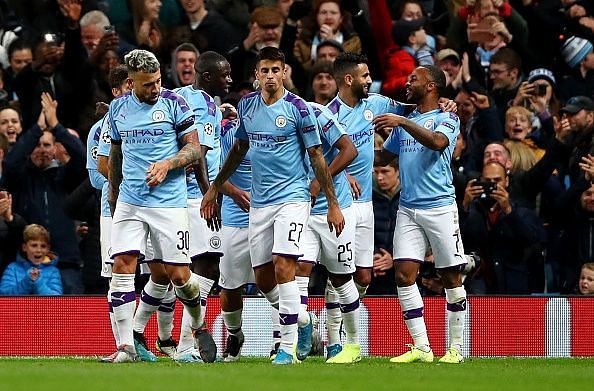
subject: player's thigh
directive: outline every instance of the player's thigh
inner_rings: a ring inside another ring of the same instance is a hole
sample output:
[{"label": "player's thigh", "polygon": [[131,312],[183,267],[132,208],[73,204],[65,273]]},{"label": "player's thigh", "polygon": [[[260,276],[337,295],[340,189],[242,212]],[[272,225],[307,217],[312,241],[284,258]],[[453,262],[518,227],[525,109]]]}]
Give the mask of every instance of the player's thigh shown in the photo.
[{"label": "player's thigh", "polygon": [[149,228],[151,241],[154,252],[154,260],[159,260],[165,264],[180,265],[186,265],[190,263],[189,256],[189,229],[188,212],[187,208],[145,208],[146,217],[149,224]]},{"label": "player's thigh", "polygon": [[111,247],[110,256],[113,260],[118,255],[135,253],[140,257],[144,255],[145,244],[149,229],[142,211],[143,208],[118,201],[111,225]]},{"label": "player's thigh", "polygon": [[244,228],[223,226],[221,234],[222,236],[222,250],[224,254],[221,259],[219,265],[220,274],[219,281],[219,285],[223,288],[230,290],[236,289],[253,280],[253,274],[250,256],[248,233],[248,227]]},{"label": "player's thigh", "polygon": [[355,266],[362,268],[373,268],[374,237],[374,221],[373,206],[371,202],[367,202],[361,203],[357,202],[352,204],[354,217],[356,221],[355,230]]},{"label": "player's thigh", "polygon": [[314,221],[316,216],[311,215],[308,220],[307,227],[305,228],[301,238],[300,247],[304,255],[299,258],[298,262],[313,264],[314,265],[318,263],[320,251],[321,251],[321,244],[320,237],[312,225]]},{"label": "player's thigh", "polygon": [[460,234],[458,212],[456,204],[427,210],[421,212],[418,219],[424,230],[430,244],[435,261],[435,268],[447,268],[467,263],[464,254],[464,250]]},{"label": "player's thigh", "polygon": [[249,221],[248,236],[251,262],[254,269],[257,269],[267,264],[272,262],[272,254],[274,235],[274,216],[277,206],[270,206],[268,207],[257,208],[251,207],[249,213]]},{"label": "player's thigh", "polygon": [[100,216],[100,235],[101,257],[101,276],[108,278],[112,277],[112,268],[113,260],[109,257],[110,252],[111,242],[111,236],[112,216]]},{"label": "player's thigh", "polygon": [[276,255],[300,258],[303,254],[300,245],[304,232],[307,227],[310,209],[310,202],[291,202],[280,205],[274,217],[274,240],[272,254]]},{"label": "player's thigh", "polygon": [[320,262],[325,266],[330,273],[340,275],[354,273],[356,269],[355,258],[355,251],[356,247],[355,238],[355,226],[356,226],[354,209],[350,207],[342,210],[345,221],[345,226],[340,236],[336,238],[336,233],[329,230],[325,217],[316,221],[315,226],[321,238],[321,245],[322,249],[320,258]]},{"label": "player's thigh", "polygon": [[190,230],[190,257],[201,255],[207,253],[222,255],[222,245],[221,240],[222,236],[220,232],[212,230],[207,225],[206,220],[201,217],[200,212],[200,207],[201,199],[188,199],[188,207]]},{"label": "player's thigh", "polygon": [[415,215],[415,210],[409,209],[401,206],[397,212],[396,225],[393,240],[393,257],[395,261],[402,260],[410,260],[420,262],[424,261],[426,252],[428,247],[428,241],[422,227],[416,222]]}]

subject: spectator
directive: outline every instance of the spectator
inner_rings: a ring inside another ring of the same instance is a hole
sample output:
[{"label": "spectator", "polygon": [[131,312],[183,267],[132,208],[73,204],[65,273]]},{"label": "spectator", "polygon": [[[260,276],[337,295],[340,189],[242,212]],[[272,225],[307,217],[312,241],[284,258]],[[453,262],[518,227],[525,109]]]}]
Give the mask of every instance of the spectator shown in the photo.
[{"label": "spectator", "polygon": [[[527,108],[520,106],[512,106],[506,111],[505,118],[505,132],[508,139],[518,142],[519,146],[515,148],[518,152],[524,145],[525,152],[521,153],[531,161],[533,165],[544,156],[545,151],[541,149],[529,138],[532,132],[532,119],[533,115]],[[512,166],[514,163],[514,159],[519,158],[519,156],[512,154]],[[515,171],[512,167],[512,172],[516,172]]]},{"label": "spectator", "polygon": [[22,253],[18,253],[16,257],[16,261],[11,263],[4,272],[0,281],[0,295],[61,295],[63,292],[60,272],[56,266],[58,259],[57,255],[50,252],[50,234],[42,225],[32,224],[25,227],[23,234],[23,238]]},{"label": "spectator", "polygon": [[33,61],[32,47],[28,42],[22,39],[15,39],[8,47],[8,57],[10,66],[4,70],[4,88],[8,94],[7,101],[17,101],[18,97],[15,92],[14,87],[14,79],[19,72]]},{"label": "spectator", "polygon": [[538,282],[534,280],[534,266],[539,255],[540,245],[544,240],[545,235],[542,225],[534,211],[520,206],[510,199],[508,190],[509,180],[505,167],[498,163],[494,162],[484,165],[480,181],[496,184],[493,190],[478,185],[476,180],[470,181],[466,189],[461,217],[462,223],[462,235],[465,251],[478,253],[491,272],[484,275],[488,293],[511,294],[527,294],[538,290]]},{"label": "spectator", "polygon": [[593,46],[591,41],[575,36],[569,38],[563,45],[561,49],[561,53],[564,60],[571,70],[571,74],[567,77],[562,79],[559,87],[560,99],[565,102],[573,96],[586,96],[594,99],[594,59]]},{"label": "spectator", "polygon": [[367,292],[369,294],[388,294],[392,295],[396,294],[396,286],[393,259],[393,239],[396,222],[396,214],[398,207],[400,196],[400,185],[398,165],[398,160],[396,159],[386,166],[378,166],[374,167],[375,178],[372,195],[374,215],[374,253],[373,272],[372,279]]},{"label": "spectator", "polygon": [[196,76],[195,64],[200,54],[198,50],[192,43],[182,43],[173,51],[171,61],[169,72],[169,80],[167,83],[166,87],[172,89],[193,84],[195,80]]},{"label": "spectator", "polygon": [[594,101],[588,97],[582,96],[578,96],[570,99],[560,112],[564,113],[562,124],[570,129],[574,137],[573,142],[573,149],[568,164],[566,173],[574,184],[581,174],[579,166],[581,158],[589,154],[594,153],[593,136],[594,138]]},{"label": "spectator", "polygon": [[522,80],[522,61],[520,57],[516,52],[509,48],[502,48],[495,53],[491,58],[489,66],[489,76],[492,84],[491,89],[491,95],[498,110],[499,116],[503,122],[507,110],[510,104],[516,96]]},{"label": "spectator", "polygon": [[317,61],[312,68],[311,71],[312,83],[311,81],[312,100],[317,103],[324,105],[328,104],[336,95],[338,90],[336,82],[333,76],[333,67],[331,62],[327,61]]},{"label": "spectator", "polygon": [[[257,7],[251,14],[250,19],[250,31],[247,37],[243,40],[241,45],[230,52],[229,59],[232,69],[232,74],[234,79],[238,85],[245,81],[254,82],[254,71],[256,63],[256,55],[261,48],[268,46],[279,47],[281,42],[284,18],[277,7]],[[286,64],[288,66],[287,78],[284,82],[287,89],[294,91],[295,87],[301,91],[306,91],[306,78],[305,73],[301,64],[294,56],[292,52],[285,52]]]},{"label": "spectator", "polygon": [[[445,72],[447,83],[446,91],[441,95],[451,97],[455,97],[455,93],[460,86],[461,82],[461,59],[458,53],[452,49],[443,49],[436,53],[437,66]],[[454,83],[455,79],[459,82]]]},{"label": "spectator", "polygon": [[[41,224],[48,227],[52,233],[55,249],[60,255],[58,266],[61,270],[65,293],[72,294],[84,292],[80,277],[81,260],[77,244],[74,221],[65,215],[63,205],[67,194],[86,178],[84,145],[61,125],[56,114],[57,104],[47,92],[42,97],[43,114],[38,123],[23,134],[9,152],[4,161],[4,169],[3,182],[14,197],[14,210],[22,216],[27,222]],[[60,165],[55,159],[55,144],[57,140],[64,146],[70,157],[68,164]]]},{"label": "spectator", "polygon": [[161,0],[129,0],[133,22],[133,31],[131,36],[123,36],[127,41],[140,47],[144,47],[153,52],[159,54],[163,43],[163,35],[159,20],[159,13],[162,4]]},{"label": "spectator", "polygon": [[7,139],[9,146],[10,147],[16,143],[18,137],[22,132],[22,128],[20,116],[20,112],[15,108],[9,106],[0,108],[0,134],[4,135]]},{"label": "spectator", "polygon": [[325,40],[320,42],[316,50],[316,61],[329,61],[333,62],[341,53],[344,53],[344,49],[341,44],[334,40]]},{"label": "spectator", "polygon": [[342,45],[345,51],[359,54],[362,50],[361,40],[358,35],[354,32],[350,19],[351,15],[342,9],[339,0],[315,0],[313,4],[312,13],[307,17],[302,20],[303,27],[295,42],[293,52],[297,60],[302,64],[305,69],[310,69],[317,58],[317,47],[322,41],[331,40],[336,41]]},{"label": "spectator", "polygon": [[215,9],[206,9],[204,0],[184,0],[180,2],[185,12],[188,21],[183,25],[175,27],[173,31],[172,48],[183,43],[191,43],[196,47],[199,52],[214,51],[225,56],[231,49],[240,44],[240,39],[238,31],[220,14]]},{"label": "spectator", "polygon": [[579,294],[591,296],[594,295],[594,262],[591,262],[583,264],[581,270],[579,279],[578,290]]},{"label": "spectator", "polygon": [[[22,236],[22,232],[26,224],[23,218],[19,215],[12,212],[12,204],[13,202],[11,194],[4,190],[0,189],[0,276],[8,264],[8,263],[15,259]],[[5,140],[1,135],[0,138],[0,147]],[[1,149],[0,154],[2,154]]]}]

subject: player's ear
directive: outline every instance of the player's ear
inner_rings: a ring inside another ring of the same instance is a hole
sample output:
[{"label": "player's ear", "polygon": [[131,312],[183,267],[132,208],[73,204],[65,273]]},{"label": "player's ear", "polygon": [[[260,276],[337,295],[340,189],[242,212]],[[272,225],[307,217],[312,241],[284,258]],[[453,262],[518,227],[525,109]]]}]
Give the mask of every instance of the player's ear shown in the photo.
[{"label": "player's ear", "polygon": [[210,72],[206,71],[199,75],[205,82],[210,82],[212,77]]},{"label": "player's ear", "polygon": [[344,77],[344,81],[346,85],[350,87],[352,84],[353,80],[353,76],[350,74],[345,74]]}]

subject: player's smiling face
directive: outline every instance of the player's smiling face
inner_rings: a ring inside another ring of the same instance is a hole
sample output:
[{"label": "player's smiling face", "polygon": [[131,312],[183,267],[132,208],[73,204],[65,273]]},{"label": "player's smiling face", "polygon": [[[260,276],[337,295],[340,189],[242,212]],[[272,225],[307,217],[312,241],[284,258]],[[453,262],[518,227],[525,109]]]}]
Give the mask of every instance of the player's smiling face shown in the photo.
[{"label": "player's smiling face", "polygon": [[257,64],[256,77],[262,90],[270,94],[275,94],[282,85],[285,78],[285,66],[281,61],[269,60],[262,60]]},{"label": "player's smiling face", "polygon": [[158,99],[161,87],[161,77],[160,70],[153,73],[135,72],[130,74],[133,81],[133,89],[136,96],[141,102],[153,105],[158,101]]},{"label": "player's smiling face", "polygon": [[427,81],[426,69],[419,67],[414,70],[409,76],[406,85],[406,97],[409,102],[415,103],[424,97],[426,91]]},{"label": "player's smiling face", "polygon": [[352,76],[351,89],[354,96],[358,99],[365,99],[368,95],[369,91],[372,81],[369,70],[367,64],[358,64],[356,72],[353,72]]}]

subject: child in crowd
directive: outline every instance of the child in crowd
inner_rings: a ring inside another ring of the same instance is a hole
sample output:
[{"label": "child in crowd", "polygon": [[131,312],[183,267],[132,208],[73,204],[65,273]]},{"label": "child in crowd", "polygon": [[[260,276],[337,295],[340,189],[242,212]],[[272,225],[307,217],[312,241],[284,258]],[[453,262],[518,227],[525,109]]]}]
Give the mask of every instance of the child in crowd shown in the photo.
[{"label": "child in crowd", "polygon": [[589,262],[591,263],[586,263],[582,266],[578,286],[579,293],[583,295],[594,295],[594,262]]},{"label": "child in crowd", "polygon": [[63,292],[60,270],[55,266],[58,261],[58,257],[54,254],[50,252],[50,234],[43,226],[36,224],[32,224],[25,227],[23,234],[23,238],[22,253],[17,254],[16,261],[9,264],[0,281],[0,295],[61,295]]}]

